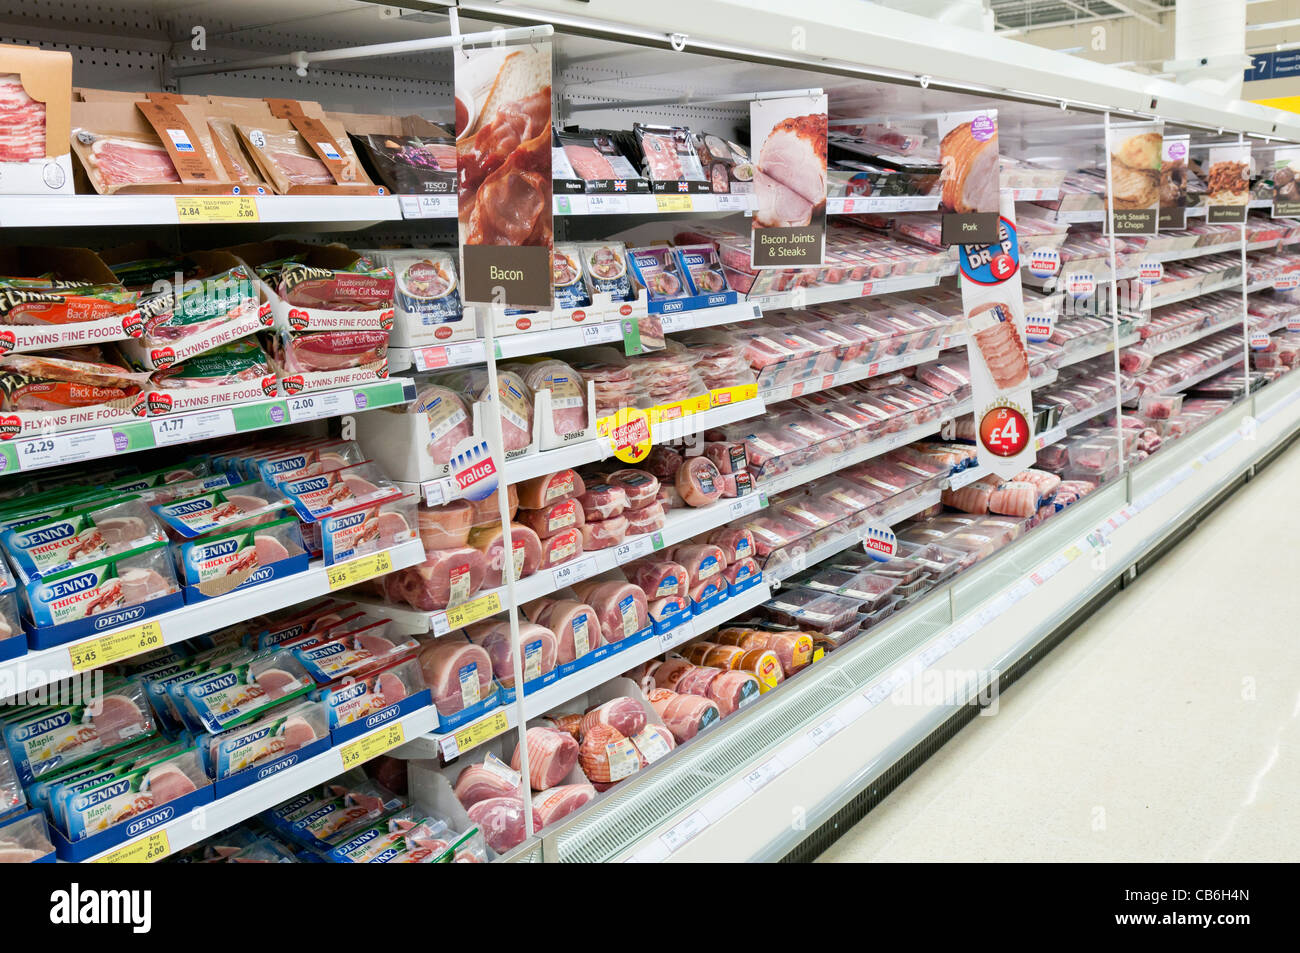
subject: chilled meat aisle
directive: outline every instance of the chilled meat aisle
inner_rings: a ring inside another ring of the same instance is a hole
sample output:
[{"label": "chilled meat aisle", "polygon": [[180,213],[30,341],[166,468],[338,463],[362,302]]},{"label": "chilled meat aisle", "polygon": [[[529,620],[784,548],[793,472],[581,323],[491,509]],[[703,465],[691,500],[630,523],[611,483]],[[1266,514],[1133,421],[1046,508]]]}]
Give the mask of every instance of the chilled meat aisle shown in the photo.
[{"label": "chilled meat aisle", "polygon": [[[47,19],[16,12],[0,46],[0,104],[23,134],[0,143],[0,695],[19,697],[0,727],[0,839],[16,860],[385,862],[777,860],[818,841],[821,826],[981,693],[1233,481],[1300,428],[1300,221],[1272,204],[1273,151],[1300,138],[1300,124],[1263,106],[1184,99],[1172,83],[1137,92],[1119,69],[1070,75],[1075,59],[996,39],[917,84],[913,66],[934,60],[925,31],[962,32],[896,12],[853,26],[693,0],[684,50],[611,0],[559,17],[519,3],[460,3],[458,15],[378,16],[368,3],[294,0],[300,19],[267,36],[235,29],[211,50],[142,54],[92,0],[64,0],[95,46],[50,44]],[[1194,161],[1188,188],[1137,228],[1107,229],[1108,207],[1144,208],[1123,190],[1161,182],[1161,135]],[[1208,148],[1238,136],[1254,174],[1229,204],[1207,190]],[[104,675],[102,708],[58,700],[82,732],[61,736],[36,688],[73,692],[90,675]],[[141,1],[135,33],[179,36],[184,14]],[[940,698],[892,706],[890,696],[954,673],[972,675]],[[1017,54],[1007,98],[971,90]],[[492,305],[472,257],[494,247],[522,257],[493,259]],[[366,45],[344,73],[310,52]],[[1157,109],[1163,132],[1106,137]],[[814,24],[806,57],[770,40]],[[990,407],[1024,407],[1009,425],[990,431]],[[215,4],[232,21],[256,11],[250,0]],[[551,280],[522,281],[538,249]],[[978,244],[954,244],[948,227],[980,229]],[[808,805],[806,826],[790,827],[791,800]],[[63,89],[60,110],[26,91]],[[134,802],[107,792],[128,776]]]}]

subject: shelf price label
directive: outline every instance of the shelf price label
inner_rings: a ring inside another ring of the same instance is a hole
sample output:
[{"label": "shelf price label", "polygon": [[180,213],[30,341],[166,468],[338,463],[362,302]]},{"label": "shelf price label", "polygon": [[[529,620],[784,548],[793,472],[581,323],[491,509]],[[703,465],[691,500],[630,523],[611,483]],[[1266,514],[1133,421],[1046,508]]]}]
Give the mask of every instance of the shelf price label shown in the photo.
[{"label": "shelf price label", "polygon": [[342,766],[346,770],[373,759],[404,743],[406,739],[402,723],[398,721],[342,746],[340,750]]},{"label": "shelf price label", "polygon": [[157,830],[140,839],[120,847],[98,859],[96,863],[118,864],[135,863],[151,863],[159,861],[169,855],[171,850],[168,836],[166,830]]},{"label": "shelf price label", "polygon": [[629,204],[626,195],[613,195],[589,194],[587,198],[588,210],[589,214],[626,214],[629,210]]},{"label": "shelf price label", "polygon": [[592,556],[558,567],[553,573],[555,588],[563,588],[574,584],[596,574],[600,568],[596,559]]},{"label": "shelf price label", "polygon": [[261,220],[256,200],[253,196],[206,196],[202,197],[176,197],[175,204],[179,224],[198,224],[256,222]]},{"label": "shelf price label", "polygon": [[95,430],[53,434],[13,441],[19,469],[23,470],[41,468],[79,462],[110,456],[116,451],[112,428],[101,428]]},{"label": "shelf price label", "polygon": [[730,519],[735,519],[755,512],[762,508],[763,502],[760,494],[752,493],[732,501],[729,505]]},{"label": "shelf price label", "polygon": [[69,648],[71,667],[76,673],[104,666],[163,646],[163,638],[160,625],[156,619],[128,629],[111,633],[74,645]]},{"label": "shelf price label", "polygon": [[294,423],[355,412],[356,406],[353,390],[334,390],[307,393],[286,398],[290,421]]},{"label": "shelf price label", "polygon": [[456,732],[441,744],[444,760],[450,760],[506,732],[509,728],[509,720],[506,710],[500,709]]},{"label": "shelf price label", "polygon": [[425,346],[414,350],[413,361],[418,371],[426,371],[448,366],[482,362],[484,358],[484,342],[479,340],[454,344]]},{"label": "shelf price label", "polygon": [[833,715],[807,733],[809,738],[816,746],[822,745],[842,729],[844,725],[837,716]]},{"label": "shelf price label", "polygon": [[327,576],[330,590],[333,591],[351,586],[372,578],[389,573],[393,568],[392,553],[386,550],[360,558],[351,560],[327,567]]},{"label": "shelf price label", "polygon": [[744,779],[746,783],[755,794],[775,778],[785,769],[779,758],[772,758],[746,775]]},{"label": "shelf price label", "polygon": [[502,606],[499,594],[492,592],[475,600],[447,610],[445,614],[448,630],[461,628],[501,611]]},{"label": "shelf price label", "polygon": [[671,853],[679,849],[709,826],[709,821],[701,811],[695,811],[686,818],[660,836],[660,840]]},{"label": "shelf price label", "polygon": [[656,196],[656,207],[659,212],[688,212],[693,210],[693,204],[692,197],[688,194],[662,194]]},{"label": "shelf price label", "polygon": [[653,541],[649,535],[643,535],[618,546],[615,551],[615,562],[621,565],[654,553]]},{"label": "shelf price label", "polygon": [[155,445],[164,446],[229,435],[237,432],[232,410],[227,408],[218,410],[171,417],[165,417],[151,421]]}]

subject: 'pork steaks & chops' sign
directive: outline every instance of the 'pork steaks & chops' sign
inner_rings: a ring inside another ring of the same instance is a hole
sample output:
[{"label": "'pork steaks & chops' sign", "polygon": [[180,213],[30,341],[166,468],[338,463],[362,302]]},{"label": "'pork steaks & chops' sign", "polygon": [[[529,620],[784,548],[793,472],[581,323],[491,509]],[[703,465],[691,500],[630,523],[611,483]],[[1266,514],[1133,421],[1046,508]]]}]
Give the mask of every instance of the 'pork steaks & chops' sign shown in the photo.
[{"label": "'pork steaks & chops' sign", "polygon": [[827,160],[827,99],[824,95],[760,100],[751,102],[752,153],[757,207],[752,219],[752,266],[758,268],[815,266],[823,264],[826,227]]}]

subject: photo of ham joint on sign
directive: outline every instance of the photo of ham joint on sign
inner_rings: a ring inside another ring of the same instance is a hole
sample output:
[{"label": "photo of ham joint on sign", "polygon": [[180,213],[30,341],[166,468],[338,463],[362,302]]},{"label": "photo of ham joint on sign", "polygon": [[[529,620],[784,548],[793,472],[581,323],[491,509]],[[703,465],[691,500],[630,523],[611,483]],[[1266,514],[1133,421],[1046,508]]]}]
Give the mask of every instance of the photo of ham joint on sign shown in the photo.
[{"label": "photo of ham joint on sign", "polygon": [[752,154],[755,158],[754,186],[758,204],[752,220],[753,240],[752,264],[755,268],[818,265],[823,263],[826,223],[827,158],[827,99],[825,95],[779,99],[757,100],[751,103]]},{"label": "photo of ham joint on sign", "polygon": [[457,51],[454,56],[457,126],[458,210],[462,256],[462,283],[465,301],[503,306],[551,309],[552,295],[551,45],[540,42],[518,48],[498,46]]},{"label": "photo of ham joint on sign", "polygon": [[999,209],[1000,179],[997,110],[989,109],[973,112],[946,113],[938,118],[940,138],[942,239],[948,244],[997,242],[997,214]]},{"label": "photo of ham joint on sign", "polygon": [[972,401],[979,462],[983,471],[1010,477],[1034,462],[1032,396],[1025,343],[1026,331],[1014,202],[1009,192],[1002,199],[998,225],[999,241],[989,244],[969,244],[961,246],[960,267],[963,310],[967,324],[967,345],[972,387]]}]

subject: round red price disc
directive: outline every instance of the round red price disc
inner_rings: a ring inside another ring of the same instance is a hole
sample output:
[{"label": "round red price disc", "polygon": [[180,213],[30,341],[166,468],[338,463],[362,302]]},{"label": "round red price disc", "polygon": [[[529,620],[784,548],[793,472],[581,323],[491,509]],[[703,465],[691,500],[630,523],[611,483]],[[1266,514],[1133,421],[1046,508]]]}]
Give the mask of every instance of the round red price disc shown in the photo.
[{"label": "round red price disc", "polygon": [[985,414],[980,424],[980,438],[982,443],[990,452],[1003,457],[1013,457],[1025,448],[1029,439],[1029,428],[1025,416],[1015,408],[997,407]]},{"label": "round red price disc", "polygon": [[993,257],[990,263],[990,267],[994,276],[1000,280],[1006,279],[1012,275],[1016,269],[1016,261],[1008,254],[1002,253]]}]

